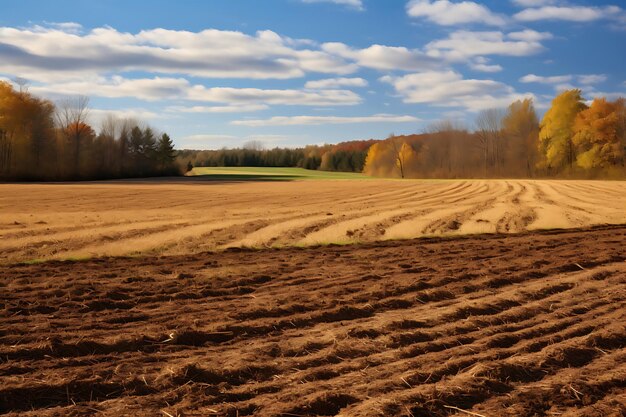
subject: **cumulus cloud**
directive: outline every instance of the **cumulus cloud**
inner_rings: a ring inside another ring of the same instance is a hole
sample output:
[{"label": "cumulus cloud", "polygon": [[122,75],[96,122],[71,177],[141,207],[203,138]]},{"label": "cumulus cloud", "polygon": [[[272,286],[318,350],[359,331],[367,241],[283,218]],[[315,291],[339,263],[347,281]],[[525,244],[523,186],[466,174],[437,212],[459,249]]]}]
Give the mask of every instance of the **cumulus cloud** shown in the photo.
[{"label": "cumulus cloud", "polygon": [[182,149],[207,150],[214,149],[244,147],[248,143],[253,142],[260,142],[266,148],[278,146],[285,147],[291,147],[287,143],[295,143],[304,139],[304,136],[298,135],[285,135],[271,134],[263,135],[255,134],[251,135],[239,136],[224,134],[196,134],[181,138],[176,140],[177,148]]},{"label": "cumulus cloud", "polygon": [[601,83],[607,80],[607,76],[603,74],[592,74],[568,75],[570,74],[553,76],[541,76],[533,74],[529,74],[519,79],[522,83],[535,83],[555,85],[555,89],[559,91],[576,88],[571,82],[576,82],[583,85],[591,85]]},{"label": "cumulus cloud", "polygon": [[[115,76],[109,79],[100,79],[96,81],[74,81],[30,87],[33,92],[46,95],[74,95],[88,93],[93,96],[113,98],[131,97],[149,101],[168,100],[184,100],[230,104],[249,105],[256,104],[321,106],[336,105],[353,105],[361,103],[361,97],[352,91],[332,89],[326,90],[267,89],[218,87],[209,88],[199,84],[192,84],[184,78],[163,78],[127,79],[120,76]],[[221,108],[222,112],[228,109]]]},{"label": "cumulus cloud", "polygon": [[545,20],[560,20],[576,22],[588,22],[603,19],[612,19],[620,16],[624,17],[624,11],[620,7],[614,6],[595,7],[591,6],[549,6],[529,8],[523,10],[513,15],[516,20],[527,22]]},{"label": "cumulus cloud", "polygon": [[523,7],[537,7],[556,4],[560,1],[558,0],[512,0],[512,4],[513,3],[518,6]]},{"label": "cumulus cloud", "polygon": [[515,32],[511,32],[507,35],[510,39],[529,42],[539,42],[543,40],[548,40],[553,38],[553,35],[549,32],[539,32],[534,30],[526,29],[526,30]]},{"label": "cumulus cloud", "polygon": [[237,136],[221,134],[199,134],[195,135],[186,136],[183,140],[192,141],[207,141],[216,140],[231,139],[235,139],[238,137]]},{"label": "cumulus cloud", "polygon": [[529,74],[520,78],[520,82],[525,83],[530,83],[553,84],[557,84],[566,83],[572,81],[573,77],[572,75],[547,76],[540,76],[533,74]]},{"label": "cumulus cloud", "polygon": [[393,70],[416,71],[436,68],[441,66],[441,60],[427,55],[422,51],[415,49],[409,49],[405,47],[395,47],[376,44],[364,49],[354,49],[343,43],[332,42],[323,44],[321,49],[326,52],[335,56],[355,61],[360,66],[380,70]]},{"label": "cumulus cloud", "polygon": [[318,106],[345,105],[352,105],[359,104],[361,100],[360,96],[349,90],[321,90],[317,91],[303,90],[280,90],[249,88],[228,88],[224,87],[208,88],[201,86],[195,86],[189,90],[187,98],[191,100],[226,103],[259,103],[277,105],[295,105]]},{"label": "cumulus cloud", "polygon": [[539,39],[544,38],[548,35],[533,31],[515,32],[507,34],[499,31],[475,32],[462,30],[451,33],[448,38],[434,41],[427,44],[426,49],[428,55],[437,58],[443,58],[450,61],[464,61],[471,57],[489,55],[518,56],[527,56],[539,53],[546,48],[540,43]]},{"label": "cumulus cloud", "polygon": [[244,104],[240,105],[234,104],[223,106],[171,106],[166,108],[166,112],[177,113],[241,113],[261,111],[269,108],[269,106],[265,104]]},{"label": "cumulus cloud", "polygon": [[110,27],[96,28],[86,33],[69,33],[66,28],[52,27],[18,28],[0,27],[0,73],[18,75],[32,80],[44,82],[62,79],[82,79],[104,73],[117,72],[143,71],[159,74],[180,74],[209,78],[284,79],[300,77],[310,72],[334,74],[348,74],[357,70],[357,66],[341,58],[315,48],[311,42],[294,40],[269,31],[260,31],[251,36],[240,32],[209,29],[198,32],[177,30],[155,29],[132,33],[120,32]]},{"label": "cumulus cloud", "polygon": [[344,117],[338,116],[277,116],[266,119],[250,120],[237,120],[230,123],[234,125],[253,127],[272,126],[312,125],[335,124],[375,123],[394,123],[417,122],[421,120],[412,116],[404,115],[400,116],[396,115],[382,114],[367,116]]},{"label": "cumulus cloud", "polygon": [[499,65],[495,64],[487,64],[475,63],[471,63],[470,66],[474,70],[482,72],[491,73],[499,72],[503,70],[503,67]]},{"label": "cumulus cloud", "polygon": [[411,0],[407,5],[407,12],[410,17],[419,18],[424,18],[434,23],[441,25],[448,26],[473,23],[477,23],[494,26],[502,26],[506,24],[506,19],[504,16],[494,13],[485,6],[471,1],[462,1],[457,3],[446,0]]},{"label": "cumulus cloud", "polygon": [[205,150],[210,149],[231,148],[236,146],[239,138],[236,136],[224,134],[197,134],[191,135],[176,140],[177,149],[186,149]]},{"label": "cumulus cloud", "polygon": [[362,0],[300,0],[304,3],[332,3],[347,6],[355,9],[361,11],[365,10],[363,4]]},{"label": "cumulus cloud", "polygon": [[305,88],[314,89],[323,89],[343,87],[364,87],[368,86],[368,82],[362,78],[332,78],[328,79],[325,79],[308,81],[305,85]]},{"label": "cumulus cloud", "polygon": [[118,109],[114,110],[93,108],[95,109],[89,109],[88,116],[90,124],[94,126],[101,126],[103,121],[109,116],[112,116],[119,119],[130,119],[140,121],[147,121],[154,120],[158,118],[162,118],[162,116],[153,111],[141,108],[134,108]]},{"label": "cumulus cloud", "polygon": [[[586,96],[592,98],[590,99],[603,98],[612,101],[620,99],[626,99],[626,92],[605,92],[592,90],[590,91],[586,91],[584,92]],[[587,103],[589,106],[593,100],[589,100]]]},{"label": "cumulus cloud", "polygon": [[493,64],[489,64],[489,60],[483,57],[477,57],[474,61],[469,63],[470,68],[476,71],[491,73],[499,72],[503,70],[503,68],[501,65]]},{"label": "cumulus cloud", "polygon": [[164,78],[160,77],[136,79],[127,79],[120,76],[114,76],[110,78],[101,78],[87,79],[83,81],[72,81],[51,83],[43,85],[34,85],[29,89],[35,93],[53,97],[57,96],[80,95],[88,94],[95,97],[118,98],[130,97],[148,101],[156,101],[166,99],[186,99],[187,93],[192,87],[188,80],[181,78]]},{"label": "cumulus cloud", "polygon": [[405,103],[427,103],[435,106],[450,107],[461,107],[471,111],[476,111],[487,108],[506,106],[515,100],[534,97],[530,94],[519,94],[511,87],[503,83],[492,80],[466,79],[459,73],[451,71],[438,71],[410,74],[400,77],[384,76],[381,81],[391,84],[402,98]]},{"label": "cumulus cloud", "polygon": [[[74,34],[78,34],[83,31],[83,27],[81,24],[74,22],[44,22],[45,26],[53,28],[67,33]],[[40,30],[45,31],[45,27],[41,27]]]},{"label": "cumulus cloud", "polygon": [[589,74],[585,75],[579,75],[578,78],[579,82],[586,85],[596,84],[601,83],[607,80],[607,76],[603,74]]}]

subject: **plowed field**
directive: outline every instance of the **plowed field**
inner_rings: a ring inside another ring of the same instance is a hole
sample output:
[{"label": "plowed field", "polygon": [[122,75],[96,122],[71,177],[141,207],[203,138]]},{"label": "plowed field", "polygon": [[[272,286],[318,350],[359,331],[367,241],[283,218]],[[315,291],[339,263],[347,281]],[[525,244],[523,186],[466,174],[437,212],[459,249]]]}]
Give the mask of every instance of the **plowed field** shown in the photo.
[{"label": "plowed field", "polygon": [[133,183],[0,185],[0,263],[41,259],[61,259],[140,254],[190,254],[236,246],[263,247],[363,242],[437,235],[455,235],[473,233],[506,233],[537,229],[583,227],[592,225],[626,223],[626,182],[578,181],[418,181],[370,180],[267,182],[206,182],[190,180],[186,183]]},{"label": "plowed field", "polygon": [[[0,267],[0,414],[39,417],[62,416],[459,416],[624,416],[626,407],[626,226],[606,226],[593,229],[369,243],[363,245],[230,251],[165,257],[107,258]],[[213,236],[213,245],[254,238],[262,242],[298,242],[323,235],[344,236],[346,230],[357,230],[353,235],[373,240],[378,229],[410,233],[458,231],[481,224],[491,230],[516,231],[554,219],[567,226],[614,217],[624,193],[624,184],[500,182],[397,183],[377,190],[344,190],[341,201],[332,198],[340,186],[330,184],[322,195],[309,195],[305,186],[297,196],[273,189],[276,199],[263,215],[254,196],[221,186],[179,191],[147,186],[126,190],[109,186],[79,191],[60,186],[56,195],[40,193],[51,188],[34,186],[27,198],[37,215],[31,219],[26,210],[12,239],[47,241],[61,253],[90,246],[95,251],[113,250],[116,238],[149,246],[148,235],[167,243],[181,229],[193,248]],[[99,208],[92,201],[116,189],[128,202],[145,201],[145,213],[139,207],[132,217],[117,199],[105,198]],[[231,214],[219,233],[208,226],[202,211]],[[186,213],[182,217],[168,218],[169,211]],[[127,230],[115,229],[126,220]],[[46,254],[37,247],[32,256]],[[98,210],[86,216],[87,206]],[[57,217],[52,207],[64,209]],[[24,248],[12,255],[25,256]],[[34,226],[40,219],[49,225]]]}]

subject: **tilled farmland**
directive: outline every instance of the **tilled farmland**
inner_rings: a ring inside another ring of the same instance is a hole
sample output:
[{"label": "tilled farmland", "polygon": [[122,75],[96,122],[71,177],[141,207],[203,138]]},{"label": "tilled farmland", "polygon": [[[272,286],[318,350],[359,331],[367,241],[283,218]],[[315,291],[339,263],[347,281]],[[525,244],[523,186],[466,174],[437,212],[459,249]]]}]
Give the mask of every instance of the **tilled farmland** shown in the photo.
[{"label": "tilled farmland", "polygon": [[0,268],[0,413],[9,416],[337,416],[616,416],[626,413],[626,226],[603,226],[589,229],[367,243],[360,245],[251,250],[234,248],[224,252],[132,258],[98,258],[82,261],[53,261],[40,264],[6,264]]},{"label": "tilled farmland", "polygon": [[158,181],[67,184],[0,184],[0,263],[54,259],[83,259],[89,257],[139,255],[180,255],[225,249],[231,247],[282,247],[337,243],[343,244],[424,237],[487,233],[515,233],[531,230],[586,227],[594,225],[626,223],[626,181],[434,180],[368,180],[265,182],[204,182],[187,179],[176,182]]}]

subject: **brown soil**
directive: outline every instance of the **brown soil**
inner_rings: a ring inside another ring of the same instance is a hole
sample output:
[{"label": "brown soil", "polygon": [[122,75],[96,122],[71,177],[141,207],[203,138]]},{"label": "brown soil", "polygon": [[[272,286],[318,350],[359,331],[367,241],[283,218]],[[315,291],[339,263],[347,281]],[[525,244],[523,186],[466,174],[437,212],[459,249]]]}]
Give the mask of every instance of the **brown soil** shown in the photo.
[{"label": "brown soil", "polygon": [[362,245],[281,249],[245,250],[149,258],[102,258],[79,262],[55,261],[39,265],[0,265],[0,414],[28,416],[373,416],[490,416],[625,416],[626,408],[626,226],[608,226],[592,229],[370,243]]},{"label": "brown soil", "polygon": [[304,246],[327,243],[354,243],[438,235],[459,235],[479,233],[510,233],[549,228],[579,228],[593,225],[626,223],[626,181],[453,180],[449,181],[408,180],[326,181],[263,183],[190,182],[50,184],[0,184],[0,264],[37,259],[60,259],[145,254],[183,255],[234,247],[267,247]]}]

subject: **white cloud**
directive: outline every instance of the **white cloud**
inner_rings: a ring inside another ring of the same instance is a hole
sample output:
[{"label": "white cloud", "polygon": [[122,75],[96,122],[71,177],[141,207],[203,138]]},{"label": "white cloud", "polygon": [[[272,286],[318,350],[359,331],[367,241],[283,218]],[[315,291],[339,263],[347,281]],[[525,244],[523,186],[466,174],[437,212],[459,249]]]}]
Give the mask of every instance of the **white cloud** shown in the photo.
[{"label": "white cloud", "polygon": [[305,88],[312,89],[323,89],[343,87],[364,87],[368,86],[368,82],[362,78],[332,78],[328,79],[325,79],[308,81],[305,85]]},{"label": "white cloud", "polygon": [[268,119],[250,120],[240,120],[231,122],[232,125],[247,126],[251,127],[274,126],[312,125],[335,124],[377,123],[395,123],[418,122],[418,118],[406,115],[401,116],[384,114],[376,114],[378,115],[366,116],[347,117],[333,116],[276,116]]},{"label": "white cloud", "polygon": [[212,150],[226,148],[239,148],[245,146],[246,143],[253,141],[262,143],[265,148],[269,148],[277,146],[286,147],[293,147],[291,144],[301,141],[306,137],[298,135],[285,135],[273,134],[261,135],[257,134],[242,136],[237,136],[225,134],[196,134],[176,139],[177,148],[181,149]]},{"label": "white cloud", "polygon": [[[61,23],[53,22],[44,22],[46,26],[62,31],[66,33],[74,34],[78,34],[83,31],[83,27],[81,24],[74,22],[59,22]],[[42,30],[45,31],[45,27],[42,28]]]},{"label": "white cloud", "polygon": [[171,106],[166,108],[166,111],[172,113],[237,113],[254,112],[268,109],[270,106],[263,104],[244,104],[240,105],[234,104],[235,105],[217,106],[191,106],[187,107],[183,106]]},{"label": "white cloud", "polygon": [[558,93],[565,92],[563,91],[575,89],[577,87],[570,83],[565,82],[563,83],[559,83],[554,85],[554,90]]},{"label": "white cloud", "polygon": [[353,105],[361,103],[361,99],[358,95],[351,91],[345,90],[320,90],[316,91],[306,90],[281,90],[250,88],[230,88],[224,87],[208,88],[197,85],[189,90],[187,98],[191,100],[224,103],[259,103],[277,105],[295,105],[318,106],[347,105]]},{"label": "white cloud", "polygon": [[152,111],[141,108],[131,108],[111,110],[107,109],[89,109],[88,114],[89,122],[92,126],[97,127],[101,126],[103,121],[109,116],[112,116],[118,119],[129,119],[139,121],[150,121],[155,120],[158,118],[162,118],[162,116]]},{"label": "white cloud", "polygon": [[237,136],[222,134],[196,134],[177,139],[175,139],[177,149],[188,149],[203,150],[235,147],[239,139]]},{"label": "white cloud", "polygon": [[215,140],[232,139],[236,139],[239,137],[231,135],[211,134],[198,134],[196,135],[191,135],[184,138],[184,140],[193,141],[210,141]]},{"label": "white cloud", "polygon": [[515,19],[521,21],[560,20],[579,22],[588,22],[606,18],[610,19],[623,14],[625,12],[620,8],[616,6],[593,7],[583,6],[542,6],[544,7],[530,8],[526,9],[519,12],[514,15]]},{"label": "white cloud", "polygon": [[470,65],[471,68],[477,71],[489,73],[501,72],[503,69],[503,67],[499,65],[495,65],[483,64],[475,63]]},{"label": "white cloud", "polygon": [[523,7],[539,7],[549,5],[557,4],[560,0],[512,0],[512,4],[513,3],[518,6]]},{"label": "white cloud", "polygon": [[489,60],[483,57],[477,57],[474,61],[469,63],[470,68],[476,71],[491,73],[499,72],[503,70],[503,68],[501,65],[493,64],[489,64]]},{"label": "white cloud", "polygon": [[110,27],[96,28],[86,33],[68,33],[68,28],[76,28],[73,23],[61,27],[43,27],[23,28],[0,27],[0,73],[18,75],[31,80],[45,82],[64,80],[78,80],[113,72],[143,71],[158,74],[171,74],[210,78],[283,79],[301,77],[307,73],[348,74],[358,70],[357,66],[317,48],[314,42],[283,37],[271,31],[260,31],[251,36],[240,32],[209,29],[198,32],[177,30],[155,29],[132,33],[120,32]]},{"label": "white cloud", "polygon": [[[600,98],[605,98],[610,101],[613,101],[618,99],[622,99],[626,98],[626,92],[604,92],[592,90],[592,91],[585,92],[585,95],[593,99]],[[588,104],[592,104],[589,101]]]},{"label": "white cloud", "polygon": [[553,84],[558,84],[567,83],[573,80],[573,75],[545,76],[540,76],[533,74],[529,74],[520,78],[520,82],[525,83],[530,83]]},{"label": "white cloud", "polygon": [[450,107],[461,107],[471,111],[475,111],[487,108],[508,106],[512,101],[525,98],[532,98],[532,94],[518,94],[511,86],[492,80],[464,79],[462,75],[453,71],[433,72],[411,74],[400,77],[385,76],[380,80],[390,84],[395,88],[396,92],[402,96],[405,103],[428,103],[435,106]]},{"label": "white cloud", "polygon": [[485,6],[471,1],[463,1],[456,3],[446,0],[411,0],[407,5],[407,12],[409,16],[417,18],[424,18],[437,24],[447,26],[472,23],[478,23],[495,26],[502,26],[506,24],[506,18],[500,15],[494,13]]},{"label": "white cloud", "polygon": [[[536,38],[540,37],[539,32],[535,32],[536,35],[526,32],[523,36],[520,31],[507,34],[499,31],[479,32],[466,31],[465,30],[452,32],[447,39],[443,39],[430,42],[426,46],[427,54],[432,57],[445,59],[449,61],[464,61],[471,57],[489,55],[518,56],[527,56],[539,53],[545,49],[544,47]],[[534,36],[535,40],[525,40],[519,38],[521,37],[531,38]]]},{"label": "white cloud", "polygon": [[[199,84],[192,85],[189,81],[183,78],[168,78],[126,79],[119,76],[115,76],[109,79],[102,79],[86,81],[75,81],[30,87],[33,92],[46,95],[74,95],[87,93],[92,96],[114,98],[131,97],[149,101],[168,100],[183,100],[244,105],[260,104],[322,106],[345,105],[352,105],[359,104],[362,100],[358,94],[348,90],[338,90],[334,89],[313,91],[312,90],[240,88],[217,87],[209,88]],[[227,109],[218,109],[223,111]]]},{"label": "white cloud", "polygon": [[362,0],[300,0],[304,3],[332,3],[347,6],[355,9],[360,11],[364,11],[364,8]]},{"label": "white cloud", "polygon": [[321,49],[328,53],[345,59],[354,60],[359,66],[381,70],[393,70],[416,71],[427,69],[432,69],[441,66],[441,60],[431,57],[416,49],[409,49],[405,47],[395,47],[376,44],[364,49],[354,49],[342,43],[333,42],[323,44]]},{"label": "white cloud", "polygon": [[544,76],[540,76],[533,74],[529,74],[519,79],[522,83],[528,83],[555,84],[555,89],[559,91],[576,88],[571,82],[577,82],[584,85],[591,85],[600,83],[606,81],[607,77],[603,74],[570,75]]},{"label": "white cloud", "polygon": [[548,32],[538,32],[534,30],[527,29],[517,32],[512,32],[507,35],[510,39],[529,42],[538,42],[544,40],[548,40],[553,38],[552,34]]},{"label": "white cloud", "polygon": [[589,74],[585,75],[579,75],[578,77],[578,81],[582,84],[588,85],[601,83],[607,80],[607,76],[603,74]]},{"label": "white cloud", "polygon": [[110,78],[96,78],[83,81],[72,81],[53,83],[42,85],[34,85],[29,89],[35,93],[48,96],[81,95],[87,94],[97,97],[116,98],[131,97],[147,101],[155,101],[165,99],[185,99],[186,91],[192,87],[185,78],[164,78],[160,77],[140,79],[127,79],[120,76],[114,76]]}]

